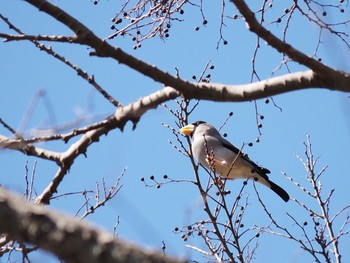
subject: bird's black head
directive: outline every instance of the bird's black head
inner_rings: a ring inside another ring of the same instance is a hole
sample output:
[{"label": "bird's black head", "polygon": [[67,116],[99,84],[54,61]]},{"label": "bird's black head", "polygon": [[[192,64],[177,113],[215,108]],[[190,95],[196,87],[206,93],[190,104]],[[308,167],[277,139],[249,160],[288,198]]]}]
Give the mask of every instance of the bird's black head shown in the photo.
[{"label": "bird's black head", "polygon": [[191,124],[194,125],[196,127],[200,125],[201,124],[207,123],[204,121],[197,121]]}]

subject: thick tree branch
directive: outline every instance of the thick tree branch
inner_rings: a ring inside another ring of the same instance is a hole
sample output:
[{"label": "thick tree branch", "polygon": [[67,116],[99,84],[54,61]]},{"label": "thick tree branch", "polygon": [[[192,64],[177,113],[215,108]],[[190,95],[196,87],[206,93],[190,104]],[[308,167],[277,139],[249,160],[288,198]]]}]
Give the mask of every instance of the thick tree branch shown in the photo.
[{"label": "thick tree branch", "polygon": [[89,225],[85,222],[72,217],[55,212],[43,207],[29,203],[1,188],[0,191],[0,232],[8,235],[11,239],[22,242],[28,242],[53,253],[67,262],[81,263],[92,262],[100,263],[117,262],[164,262],[185,262],[168,257],[156,252],[144,250],[115,238],[110,233]]},{"label": "thick tree branch", "polygon": [[[250,100],[263,98],[292,91],[318,87],[333,89],[333,87],[328,85],[323,78],[311,71],[305,71],[303,72],[297,72],[252,83],[240,85],[229,85],[210,83],[201,84],[203,83],[196,84],[196,88],[187,90],[183,95],[187,98],[192,98],[226,102],[232,101],[233,102],[249,101]],[[347,92],[350,92],[350,86],[342,85],[340,90]],[[344,73],[343,78],[350,82],[350,76]]]},{"label": "thick tree branch", "polygon": [[112,46],[98,37],[88,28],[80,22],[59,8],[44,0],[26,0],[26,1],[54,18],[71,29],[76,34],[77,38],[76,43],[87,45],[95,49],[95,52],[91,53],[93,55],[113,58],[120,63],[124,64],[146,76],[147,76],[167,86],[173,87],[180,91],[187,89],[185,88],[195,87],[195,85],[174,76],[142,61],[128,54],[121,49],[117,47]]},{"label": "thick tree branch", "polygon": [[[244,101],[266,97],[281,93],[276,91],[270,91],[270,93],[255,92],[254,96],[245,89],[249,86],[239,86],[243,88],[236,92],[233,90],[238,86],[220,85],[215,85],[208,83],[200,83],[200,84],[188,82],[161,70],[156,67],[134,57],[126,53],[118,47],[114,47],[96,36],[91,30],[64,11],[44,0],[26,0],[40,10],[50,15],[71,29],[77,36],[77,42],[94,48],[96,50],[91,54],[102,57],[112,57],[120,63],[124,64],[146,76],[167,86],[172,87],[180,92],[187,98],[207,99],[217,101]],[[308,73],[308,79],[304,79],[301,86],[290,85],[289,90],[279,87],[278,91],[285,92],[303,88],[320,87],[349,92],[350,90],[350,78],[349,74],[332,69],[309,57],[280,40],[260,25],[253,14],[243,0],[232,0],[250,25],[250,29],[258,34],[277,50],[288,55],[294,60],[312,69],[318,76],[314,74]],[[271,81],[267,80],[266,82],[260,84],[267,84]]]}]

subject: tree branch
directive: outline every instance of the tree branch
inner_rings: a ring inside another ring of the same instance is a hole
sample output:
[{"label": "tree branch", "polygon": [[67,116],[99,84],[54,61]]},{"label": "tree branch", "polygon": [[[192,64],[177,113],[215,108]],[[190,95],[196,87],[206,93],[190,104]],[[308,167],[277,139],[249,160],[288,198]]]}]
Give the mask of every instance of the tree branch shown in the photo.
[{"label": "tree branch", "polygon": [[133,129],[135,129],[138,122],[144,113],[151,109],[157,108],[157,106],[166,101],[176,98],[179,94],[176,90],[166,87],[154,93],[124,107],[120,107],[117,109],[115,114],[104,121],[104,126],[87,132],[76,142],[70,146],[68,150],[60,155],[60,167],[50,184],[47,187],[36,199],[36,203],[48,204],[52,195],[56,192],[59,185],[69,170],[75,159],[81,154],[86,155],[87,148],[93,143],[98,141],[101,136],[116,128],[123,129],[127,121],[133,121]]},{"label": "tree branch", "polygon": [[[91,47],[96,50],[90,54],[102,57],[110,57],[144,75],[149,77],[158,82],[162,83],[175,89],[181,93],[187,98],[191,98],[204,99],[218,101],[244,101],[261,98],[289,91],[307,88],[319,87],[348,92],[350,91],[350,75],[343,72],[334,70],[309,57],[280,40],[260,25],[254,16],[243,0],[231,0],[245,17],[252,31],[255,32],[280,52],[285,53],[294,60],[312,69],[315,73],[307,71],[302,74],[288,74],[279,79],[280,86],[273,90],[274,86],[269,86],[272,80],[254,83],[260,84],[259,88],[265,88],[265,90],[252,91],[247,89],[252,86],[243,85],[236,91],[237,86],[206,83],[192,83],[179,78],[161,70],[156,67],[134,57],[126,53],[120,48],[112,46],[98,37],[84,25],[68,14],[59,8],[44,0],[26,0],[40,10],[50,15],[71,29],[77,36],[77,42]],[[284,78],[295,80],[300,80],[287,88],[282,86]],[[295,86],[297,82],[301,86]]]},{"label": "tree branch", "polygon": [[[17,41],[29,40],[30,41],[43,41],[56,42],[71,43],[75,43],[76,39],[76,37],[63,36],[59,36],[53,35],[54,36],[42,35],[28,35],[24,34],[16,35],[12,35],[1,33],[0,34],[0,38],[4,38],[4,42]],[[3,19],[3,17],[0,13],[0,17],[2,17]]]},{"label": "tree branch", "polygon": [[25,154],[30,156],[34,156],[49,160],[54,161],[58,164],[60,164],[60,153],[40,148],[33,145],[25,142],[24,139],[12,139],[2,135],[0,135],[0,148],[4,148],[13,150],[17,150]]},{"label": "tree branch", "polygon": [[186,261],[177,260],[153,251],[145,251],[135,246],[114,238],[111,234],[107,232],[89,225],[85,222],[78,219],[54,212],[44,207],[29,203],[1,188],[0,191],[0,232],[6,234],[11,238],[17,241],[31,243],[53,253],[67,262],[81,263],[90,262],[99,262],[103,263],[116,262],[173,262],[184,262]]},{"label": "tree branch", "polygon": [[[214,101],[229,102],[240,102],[263,98],[292,91],[318,87],[328,88],[333,90],[337,90],[346,92],[350,92],[350,76],[350,74],[342,73],[343,77],[338,80],[343,81],[340,86],[336,83],[330,85],[321,77],[310,70],[307,71],[292,73],[252,83],[240,85],[229,85],[210,83],[203,83],[195,84],[196,88],[187,89],[182,95],[189,99],[195,98]],[[345,85],[345,81],[349,83]]]},{"label": "tree branch", "polygon": [[336,83],[339,75],[342,75],[342,72],[333,69],[327,66],[298,50],[289,44],[283,41],[278,38],[259,23],[255,17],[254,13],[250,10],[248,6],[244,0],[229,0],[234,4],[245,19],[248,25],[250,30],[263,39],[271,46],[275,49],[279,51],[280,53],[288,55],[291,59],[311,69],[316,73],[323,77],[327,81],[328,85],[332,85],[332,83]]}]

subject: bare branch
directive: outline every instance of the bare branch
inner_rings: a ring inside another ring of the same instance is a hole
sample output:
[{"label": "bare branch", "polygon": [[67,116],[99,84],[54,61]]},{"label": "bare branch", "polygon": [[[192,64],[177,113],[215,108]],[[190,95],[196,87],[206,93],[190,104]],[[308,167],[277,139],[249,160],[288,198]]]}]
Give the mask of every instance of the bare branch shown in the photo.
[{"label": "bare branch", "polygon": [[333,69],[310,57],[293,47],[289,44],[281,40],[274,35],[260,24],[255,17],[254,13],[250,10],[248,6],[244,0],[230,0],[238,9],[245,19],[249,27],[249,29],[263,39],[270,45],[281,53],[289,56],[293,60],[313,70],[313,71],[321,76],[327,76],[327,78],[331,83],[337,79],[337,75],[342,73]]},{"label": "bare branch", "polygon": [[121,174],[116,180],[115,184],[109,188],[108,192],[105,185],[104,179],[102,177],[102,186],[104,191],[104,195],[102,200],[100,200],[99,187],[98,183],[96,183],[95,201],[95,205],[88,207],[87,208],[84,214],[80,216],[80,219],[84,219],[86,217],[90,214],[94,213],[99,207],[103,206],[110,200],[119,192],[123,185],[119,184],[121,179],[124,175],[126,171],[126,167],[122,172]]},{"label": "bare branch", "polygon": [[155,108],[162,103],[171,99],[174,99],[178,94],[173,88],[165,88],[160,90],[124,107],[121,107],[117,109],[115,114],[104,121],[104,125],[97,129],[86,132],[78,141],[71,145],[67,151],[59,155],[59,159],[60,167],[52,181],[47,187],[36,199],[36,203],[41,203],[48,204],[51,197],[56,192],[59,185],[75,160],[80,154],[86,154],[87,148],[93,143],[98,141],[101,136],[116,128],[123,130],[124,126],[128,121],[132,121],[134,130],[138,122],[143,114],[149,110]]},{"label": "bare branch", "polygon": [[[69,43],[73,43],[75,42],[77,38],[76,37],[60,36],[52,35],[54,36],[40,35],[30,35],[24,34],[16,35],[12,35],[1,33],[0,34],[0,38],[4,38],[4,42],[17,41],[29,40],[30,41],[41,41],[58,42]],[[2,17],[2,16],[0,13],[0,17]]]},{"label": "bare branch", "polygon": [[30,156],[34,156],[49,160],[54,161],[58,164],[60,164],[60,153],[40,148],[28,143],[27,143],[22,139],[12,139],[2,135],[0,135],[0,148],[4,148],[13,150],[17,150],[25,154]]},{"label": "bare branch", "polygon": [[268,80],[256,83],[259,87],[250,92],[247,85],[235,86],[205,83],[190,83],[157,68],[126,53],[117,47],[113,47],[98,37],[84,25],[59,8],[44,0],[26,0],[30,3],[35,6],[40,10],[52,16],[75,32],[80,43],[87,45],[96,50],[90,54],[102,57],[110,57],[115,59],[120,63],[124,64],[146,76],[167,86],[174,88],[187,98],[193,98],[220,101],[246,101],[261,98],[294,90],[315,87],[320,87],[343,91],[350,91],[350,75],[343,72],[334,70],[307,56],[277,38],[259,24],[254,16],[243,0],[232,0],[240,11],[245,17],[250,26],[250,29],[258,32],[260,36],[279,51],[285,53],[294,60],[307,66],[316,72],[317,74],[307,71],[303,73],[296,73],[275,79],[275,81]]},{"label": "bare branch", "polygon": [[20,29],[16,27],[6,18],[0,14],[0,18],[6,22],[10,27],[22,36],[24,36],[23,39],[30,40],[36,47],[57,59],[71,68],[76,71],[77,74],[89,83],[105,98],[117,108],[123,105],[117,101],[100,86],[95,80],[94,75],[89,76],[87,72],[84,71],[79,67],[67,59],[63,56],[54,51],[51,46],[47,47],[39,42],[39,40],[55,39],[59,39],[63,42],[77,41],[76,37],[71,38],[59,37],[38,37],[38,39],[34,37],[25,35]]}]

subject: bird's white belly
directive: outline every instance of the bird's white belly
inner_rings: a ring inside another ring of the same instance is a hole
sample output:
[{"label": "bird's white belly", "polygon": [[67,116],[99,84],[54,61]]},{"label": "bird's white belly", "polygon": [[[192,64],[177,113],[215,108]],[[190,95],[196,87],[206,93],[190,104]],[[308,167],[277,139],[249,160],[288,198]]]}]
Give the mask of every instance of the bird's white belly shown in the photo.
[{"label": "bird's white belly", "polygon": [[236,154],[230,150],[225,148],[220,148],[220,151],[215,151],[211,150],[206,153],[197,153],[198,158],[197,158],[200,163],[209,169],[213,171],[222,177],[226,177],[230,179],[241,178],[250,178],[253,176],[252,169],[251,165],[241,158]]}]

